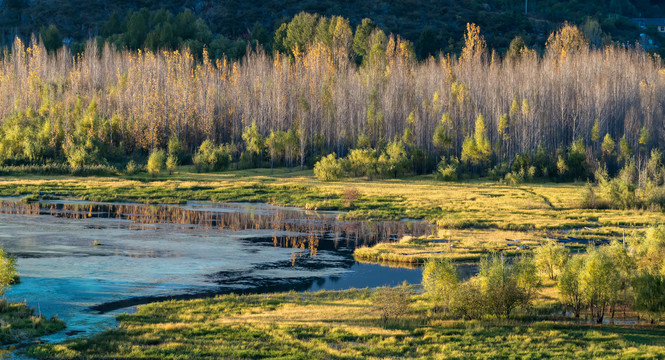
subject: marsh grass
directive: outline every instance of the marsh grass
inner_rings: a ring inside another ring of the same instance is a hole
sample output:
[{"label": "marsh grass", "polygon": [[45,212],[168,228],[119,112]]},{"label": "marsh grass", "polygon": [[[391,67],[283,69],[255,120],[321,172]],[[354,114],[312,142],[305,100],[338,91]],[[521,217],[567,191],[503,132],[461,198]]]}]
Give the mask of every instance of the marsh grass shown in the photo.
[{"label": "marsh grass", "polygon": [[263,295],[227,295],[209,299],[186,301],[172,301],[141,306],[136,314],[119,316],[120,327],[88,339],[77,339],[58,344],[45,344],[27,349],[28,354],[40,358],[157,358],[174,359],[197,358],[272,358],[305,359],[425,358],[562,358],[606,358],[665,357],[665,330],[661,328],[608,326],[593,326],[580,323],[549,321],[543,316],[532,315],[530,321],[522,319],[505,320],[489,318],[477,321],[466,321],[427,315],[428,304],[422,295],[412,294],[409,310],[398,318],[385,321],[373,303],[375,290],[354,290],[334,292],[300,293],[295,292]]},{"label": "marsh grass", "polygon": [[[664,213],[657,211],[633,210],[601,210],[580,208],[583,184],[561,184],[549,183],[512,186],[486,181],[471,181],[448,183],[436,182],[433,176],[420,176],[402,179],[368,181],[361,179],[351,179],[334,182],[323,182],[314,178],[311,171],[291,171],[276,168],[271,176],[269,169],[256,169],[202,174],[194,173],[192,167],[180,167],[178,173],[172,176],[164,174],[152,178],[146,173],[123,176],[89,176],[91,177],[25,175],[0,178],[0,196],[47,194],[96,201],[125,201],[147,203],[183,203],[189,200],[260,202],[282,205],[289,205],[310,209],[346,211],[341,217],[347,219],[379,219],[392,220],[404,218],[426,219],[445,229],[493,229],[517,231],[549,230],[572,230],[605,226],[638,228],[665,221]],[[357,189],[359,196],[350,202],[347,189]]]},{"label": "marsh grass", "polygon": [[35,314],[35,310],[26,306],[24,303],[11,303],[4,300],[0,300],[0,345],[13,344],[40,336],[57,332],[65,328],[64,322],[55,317],[48,319],[40,314]]},{"label": "marsh grass", "polygon": [[[534,230],[528,231],[516,231],[496,229],[439,229],[437,235],[426,236],[414,238],[406,237],[398,242],[380,243],[370,246],[363,246],[355,249],[354,256],[358,261],[415,265],[422,264],[431,258],[445,257],[457,262],[476,262],[489,255],[500,252],[509,257],[517,256],[530,253],[533,249],[557,238],[566,238],[571,232],[562,233],[555,231]],[[615,238],[618,234],[607,231],[597,235],[585,230],[574,233],[578,238],[587,240]],[[581,243],[566,244],[574,252],[584,251],[586,245]]]}]

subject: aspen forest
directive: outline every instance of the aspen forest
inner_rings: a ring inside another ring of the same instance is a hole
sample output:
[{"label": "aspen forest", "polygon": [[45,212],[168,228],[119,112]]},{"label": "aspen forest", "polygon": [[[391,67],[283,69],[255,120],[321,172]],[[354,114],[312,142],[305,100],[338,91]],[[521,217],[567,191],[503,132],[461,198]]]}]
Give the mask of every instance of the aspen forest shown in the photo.
[{"label": "aspen forest", "polygon": [[48,52],[36,37],[28,45],[17,38],[11,49],[4,50],[0,66],[0,159],[4,165],[68,164],[71,169],[104,165],[123,170],[130,158],[141,164],[153,149],[166,149],[170,139],[177,143],[179,163],[189,163],[204,141],[224,146],[232,161],[242,167],[290,166],[311,167],[326,156],[346,157],[356,149],[372,156],[401,157],[401,171],[388,171],[390,175],[431,173],[454,163],[462,176],[504,175],[524,163],[533,177],[567,180],[589,180],[598,169],[606,168],[611,176],[634,158],[638,167],[646,165],[650,152],[663,144],[663,116],[665,76],[661,59],[635,46],[593,47],[577,27],[566,24],[549,36],[544,53],[529,49],[516,37],[505,56],[487,47],[480,28],[468,23],[461,55],[443,54],[417,62],[411,43],[365,22],[353,32],[347,19],[302,13],[276,31],[273,54],[266,53],[260,46],[249,47],[241,60],[212,59],[205,49],[199,58],[185,48],[178,51],[118,51],[107,43],[101,47],[90,41],[83,52],[73,57],[65,48]]}]

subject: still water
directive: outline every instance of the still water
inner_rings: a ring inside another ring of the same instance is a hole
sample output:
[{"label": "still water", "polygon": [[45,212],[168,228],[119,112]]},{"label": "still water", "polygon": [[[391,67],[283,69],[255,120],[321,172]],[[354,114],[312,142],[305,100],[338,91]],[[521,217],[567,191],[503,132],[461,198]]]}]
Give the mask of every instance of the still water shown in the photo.
[{"label": "still water", "polygon": [[56,315],[67,323],[66,331],[41,339],[47,341],[59,341],[72,336],[87,336],[114,326],[116,313],[133,311],[136,305],[167,299],[185,299],[233,292],[304,291],[357,288],[421,282],[421,270],[356,263],[351,253],[356,246],[395,240],[406,234],[419,235],[432,231],[428,225],[420,222],[354,222],[337,220],[337,213],[316,212],[258,204],[189,203],[185,205],[153,206],[130,204],[110,204],[73,201],[55,201],[25,204],[15,199],[0,199],[0,245],[9,253],[16,257],[21,283],[12,287],[7,294],[9,301],[24,301],[48,317]]}]

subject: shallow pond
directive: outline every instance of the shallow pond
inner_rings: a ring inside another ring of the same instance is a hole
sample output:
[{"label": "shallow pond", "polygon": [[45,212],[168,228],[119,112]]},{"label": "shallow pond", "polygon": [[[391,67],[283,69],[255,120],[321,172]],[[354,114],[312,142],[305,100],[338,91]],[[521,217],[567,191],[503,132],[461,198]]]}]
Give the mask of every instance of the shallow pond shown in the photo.
[{"label": "shallow pond", "polygon": [[419,283],[422,277],[419,269],[393,268],[354,262],[352,252],[356,246],[394,240],[406,234],[421,235],[432,231],[428,224],[413,221],[368,223],[337,220],[337,214],[263,205],[241,204],[193,203],[184,205],[152,206],[129,204],[110,204],[73,201],[54,201],[25,204],[15,199],[1,199],[0,204],[0,245],[17,259],[21,282],[6,293],[10,301],[25,301],[46,316],[56,315],[67,323],[67,330],[42,340],[59,341],[71,336],[87,336],[114,326],[116,312],[131,312],[137,305],[159,300],[192,298],[232,292],[303,291],[396,285],[402,282]]}]

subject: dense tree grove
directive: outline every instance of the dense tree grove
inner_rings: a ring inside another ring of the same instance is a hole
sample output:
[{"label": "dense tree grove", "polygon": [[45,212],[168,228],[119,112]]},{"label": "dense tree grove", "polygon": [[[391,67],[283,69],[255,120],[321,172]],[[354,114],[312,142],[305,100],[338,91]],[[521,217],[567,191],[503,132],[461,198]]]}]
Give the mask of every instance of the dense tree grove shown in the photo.
[{"label": "dense tree grove", "polygon": [[0,160],[5,164],[67,162],[73,167],[104,163],[125,164],[128,154],[142,158],[155,148],[166,148],[169,139],[176,138],[190,158],[204,141],[228,146],[224,151],[248,167],[280,164],[312,166],[322,157],[332,153],[356,163],[351,170],[367,176],[372,170],[359,167],[364,161],[372,168],[382,164],[384,176],[398,176],[405,172],[430,173],[438,168],[451,176],[464,173],[548,178],[585,179],[604,166],[613,175],[624,162],[633,161],[643,168],[651,151],[662,143],[665,74],[660,61],[637,48],[610,46],[594,49],[580,30],[568,24],[549,36],[547,51],[541,56],[527,48],[503,58],[488,49],[479,28],[469,23],[460,58],[448,55],[416,62],[411,43],[363,22],[354,33],[345,19],[320,17],[302,13],[275,34],[275,46],[283,51],[269,56],[262,49],[250,50],[241,61],[213,60],[205,49],[199,62],[190,51],[118,51],[107,44],[101,50],[91,41],[82,55],[72,58],[64,49],[49,52],[37,41],[28,47],[19,40],[0,60]]}]

